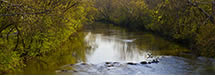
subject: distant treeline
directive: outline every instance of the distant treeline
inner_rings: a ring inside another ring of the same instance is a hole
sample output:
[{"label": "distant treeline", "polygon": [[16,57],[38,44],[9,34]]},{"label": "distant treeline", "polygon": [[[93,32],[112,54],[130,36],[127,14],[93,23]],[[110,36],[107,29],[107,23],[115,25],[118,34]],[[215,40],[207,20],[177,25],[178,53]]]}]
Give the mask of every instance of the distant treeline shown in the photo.
[{"label": "distant treeline", "polygon": [[98,9],[98,13],[95,17],[97,21],[100,21],[110,23],[128,28],[129,29],[146,31],[150,31],[156,33],[174,41],[178,42],[184,45],[193,50],[193,52],[197,54],[198,55],[210,57],[215,57],[215,19],[214,21],[215,13],[215,1],[213,0],[93,0],[94,2],[94,6]]}]

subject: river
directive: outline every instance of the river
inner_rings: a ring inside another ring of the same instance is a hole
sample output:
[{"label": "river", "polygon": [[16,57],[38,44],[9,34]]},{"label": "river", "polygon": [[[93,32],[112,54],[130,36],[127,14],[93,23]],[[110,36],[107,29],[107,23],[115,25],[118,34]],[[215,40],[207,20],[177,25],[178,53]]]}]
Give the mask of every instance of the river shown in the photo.
[{"label": "river", "polygon": [[[82,74],[92,74],[94,75],[101,74],[114,75],[112,74],[123,75],[131,74],[134,75],[141,75],[145,74],[150,75],[164,75],[187,74],[215,74],[215,60],[211,58],[201,57],[196,57],[190,54],[190,50],[182,46],[164,39],[158,36],[145,32],[130,32],[125,29],[111,25],[100,23],[94,23],[94,24],[86,26],[83,31],[79,34],[77,38],[72,39],[72,41],[65,42],[65,45],[61,48],[65,48],[67,47],[66,51],[57,50],[61,52],[56,52],[49,55],[43,58],[35,59],[27,62],[26,66],[23,71],[18,71],[12,74]],[[156,63],[151,63],[141,64],[141,62],[146,61],[150,61],[150,57],[155,58],[160,61]]]}]

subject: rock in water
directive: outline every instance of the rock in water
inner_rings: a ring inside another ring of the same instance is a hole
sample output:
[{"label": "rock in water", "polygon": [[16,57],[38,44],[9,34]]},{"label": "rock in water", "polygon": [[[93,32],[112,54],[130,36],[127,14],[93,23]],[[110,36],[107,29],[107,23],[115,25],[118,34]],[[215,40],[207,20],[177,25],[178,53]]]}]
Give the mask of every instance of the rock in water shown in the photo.
[{"label": "rock in water", "polygon": [[111,62],[105,62],[105,64],[111,64]]},{"label": "rock in water", "polygon": [[160,62],[156,59],[151,62],[152,63],[156,63]]},{"label": "rock in water", "polygon": [[127,64],[130,65],[137,65],[137,63],[128,62]]},{"label": "rock in water", "polygon": [[121,64],[118,62],[113,62],[113,64]]},{"label": "rock in water", "polygon": [[87,63],[81,63],[81,65],[87,65]]},{"label": "rock in water", "polygon": [[147,64],[151,64],[151,62],[147,62]]},{"label": "rock in water", "polygon": [[139,63],[143,64],[147,64],[147,62],[145,61],[143,61]]},{"label": "rock in water", "polygon": [[114,65],[109,65],[106,67],[114,67]]}]

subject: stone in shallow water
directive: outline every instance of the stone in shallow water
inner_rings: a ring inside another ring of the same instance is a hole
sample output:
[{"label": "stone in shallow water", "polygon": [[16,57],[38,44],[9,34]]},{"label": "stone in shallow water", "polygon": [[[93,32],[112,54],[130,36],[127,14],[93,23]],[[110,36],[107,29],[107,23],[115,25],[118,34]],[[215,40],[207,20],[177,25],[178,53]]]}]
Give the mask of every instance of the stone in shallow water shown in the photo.
[{"label": "stone in shallow water", "polygon": [[139,63],[143,64],[147,64],[147,62],[145,61],[143,61]]},{"label": "stone in shallow water", "polygon": [[114,64],[110,62],[105,62],[104,66],[105,65],[107,67],[114,67]]},{"label": "stone in shallow water", "polygon": [[87,63],[81,63],[81,65],[87,65]]},{"label": "stone in shallow water", "polygon": [[151,62],[152,63],[156,63],[160,62],[156,59]]},{"label": "stone in shallow water", "polygon": [[131,65],[137,65],[137,63],[129,62],[126,64]]},{"label": "stone in shallow water", "polygon": [[107,65],[107,67],[114,67],[114,65]]},{"label": "stone in shallow water", "polygon": [[113,62],[113,64],[121,64],[118,62]]},{"label": "stone in shallow water", "polygon": [[105,62],[105,64],[111,64],[111,62]]}]

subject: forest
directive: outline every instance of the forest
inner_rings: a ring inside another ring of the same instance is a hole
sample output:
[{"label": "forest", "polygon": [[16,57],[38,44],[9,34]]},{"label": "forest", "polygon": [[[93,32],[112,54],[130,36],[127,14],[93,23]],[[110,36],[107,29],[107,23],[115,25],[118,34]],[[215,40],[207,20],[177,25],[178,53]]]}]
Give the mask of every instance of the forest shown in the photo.
[{"label": "forest", "polygon": [[[215,58],[215,0],[0,0],[0,74],[6,74],[12,72],[16,70],[21,70],[26,67],[26,63],[32,59],[37,58],[41,58],[45,57],[51,53],[59,53],[59,51],[69,50],[74,49],[75,52],[81,54],[76,57],[84,60],[85,56],[82,55],[86,52],[83,52],[84,48],[80,49],[76,48],[85,46],[82,38],[79,38],[80,35],[79,32],[82,31],[84,26],[96,22],[101,22],[106,24],[110,24],[133,31],[143,31],[150,32],[154,34],[158,35],[169,41],[175,42],[189,49],[197,56],[203,56],[213,58]],[[74,40],[70,43],[67,43],[72,40]],[[54,66],[58,64],[57,63],[52,65]],[[69,45],[73,46],[75,47],[69,47]],[[71,61],[75,63],[77,61]]]}]

